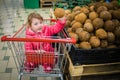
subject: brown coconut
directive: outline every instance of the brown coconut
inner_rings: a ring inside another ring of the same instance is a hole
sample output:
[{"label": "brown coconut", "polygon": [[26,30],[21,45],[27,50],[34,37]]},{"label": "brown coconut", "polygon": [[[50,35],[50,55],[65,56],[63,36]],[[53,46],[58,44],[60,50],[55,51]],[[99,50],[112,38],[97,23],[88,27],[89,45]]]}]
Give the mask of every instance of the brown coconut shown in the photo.
[{"label": "brown coconut", "polygon": [[77,28],[82,28],[82,24],[79,22],[75,22],[72,26],[72,31],[74,31],[75,32]]},{"label": "brown coconut", "polygon": [[116,37],[120,39],[120,26],[119,26],[115,28],[114,33]]},{"label": "brown coconut", "polygon": [[91,46],[89,42],[82,42],[79,44],[79,48],[84,49],[91,49]]},{"label": "brown coconut", "polygon": [[82,32],[78,34],[79,38],[79,40],[84,41],[88,41],[90,37],[90,34],[86,31],[82,31]]},{"label": "brown coconut", "polygon": [[99,7],[103,5],[102,2],[97,2],[94,4],[94,8],[96,12],[98,8]]},{"label": "brown coconut", "polygon": [[102,4],[108,8],[108,10],[113,10],[114,9],[114,5],[111,3],[105,2]]},{"label": "brown coconut", "polygon": [[77,42],[78,40],[78,35],[76,33],[70,32],[69,31],[69,35],[71,38],[75,38],[76,40]]},{"label": "brown coconut", "polygon": [[75,32],[77,34],[81,33],[83,30],[84,32],[83,28],[77,28]]},{"label": "brown coconut", "polygon": [[119,8],[119,4],[117,0],[114,0],[110,2],[114,5],[114,7],[113,5],[114,9],[118,9]]},{"label": "brown coconut", "polygon": [[106,40],[101,40],[100,43],[100,47],[102,48],[106,48],[108,45],[108,41]]},{"label": "brown coconut", "polygon": [[100,18],[102,18],[104,20],[111,20],[112,16],[110,12],[108,11],[103,11],[101,12],[100,13]]},{"label": "brown coconut", "polygon": [[89,7],[89,9],[91,12],[95,11],[94,6],[95,5],[93,5]]},{"label": "brown coconut", "polygon": [[98,18],[97,18],[93,20],[93,25],[95,29],[98,29],[103,27],[104,23],[104,21],[102,19]]},{"label": "brown coconut", "polygon": [[92,23],[92,20],[90,19],[86,19],[85,23]]},{"label": "brown coconut", "polygon": [[71,26],[76,22],[78,21],[74,20],[70,23]]},{"label": "brown coconut", "polygon": [[79,48],[79,44],[75,44],[75,47],[78,48]]},{"label": "brown coconut", "polygon": [[114,10],[112,14],[113,18],[116,19],[120,20],[120,9],[116,10]]},{"label": "brown coconut", "polygon": [[71,21],[67,20],[65,24],[65,26],[66,28],[70,27]]},{"label": "brown coconut", "polygon": [[111,31],[110,32],[114,30],[115,29],[114,22],[113,24],[112,20],[109,20],[105,21],[104,25],[104,29],[107,31]]},{"label": "brown coconut", "polygon": [[54,15],[58,18],[62,18],[65,14],[65,10],[62,8],[56,8],[54,12]]},{"label": "brown coconut", "polygon": [[69,9],[65,10],[65,15],[71,14],[71,10],[67,10]]},{"label": "brown coconut", "polygon": [[81,13],[75,16],[75,20],[82,23],[83,24],[87,18],[87,16],[83,13]]},{"label": "brown coconut", "polygon": [[118,27],[120,24],[119,20],[116,19],[112,19],[112,23],[113,22],[115,27]]},{"label": "brown coconut", "polygon": [[100,39],[99,38],[95,36],[91,36],[90,41],[89,41],[91,45],[91,46],[95,48],[100,46]]},{"label": "brown coconut", "polygon": [[95,12],[90,12],[89,15],[89,19],[93,20],[97,18],[98,16],[99,15]]},{"label": "brown coconut", "polygon": [[73,9],[74,12],[82,10],[81,9],[81,7],[79,6],[75,6]]},{"label": "brown coconut", "polygon": [[108,42],[114,42],[115,40],[115,36],[113,32],[108,32],[107,35],[108,37],[107,38]]},{"label": "brown coconut", "polygon": [[67,32],[70,33],[68,32],[72,32],[72,28],[67,28]]},{"label": "brown coconut", "polygon": [[92,23],[85,23],[83,27],[84,30],[88,32],[93,32],[94,29]]},{"label": "brown coconut", "polygon": [[96,30],[95,34],[98,38],[102,39],[106,39],[107,37],[107,33],[104,29],[100,28],[101,29]]},{"label": "brown coconut", "polygon": [[86,14],[87,16],[89,13],[89,9],[86,7],[82,7],[80,11]]},{"label": "brown coconut", "polygon": [[108,10],[106,6],[100,6],[99,8],[98,6],[97,12],[98,14],[103,11],[107,11]]},{"label": "brown coconut", "polygon": [[66,19],[70,21],[73,21],[74,18],[72,14],[68,14]]}]

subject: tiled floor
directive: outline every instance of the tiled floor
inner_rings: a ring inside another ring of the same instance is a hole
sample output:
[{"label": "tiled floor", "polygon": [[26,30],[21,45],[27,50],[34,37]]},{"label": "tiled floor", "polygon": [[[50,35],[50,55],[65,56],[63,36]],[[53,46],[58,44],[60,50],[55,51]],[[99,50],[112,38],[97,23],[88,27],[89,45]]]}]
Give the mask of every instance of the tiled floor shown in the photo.
[{"label": "tiled floor", "polygon": [[[28,14],[32,12],[36,12],[40,13],[43,17],[44,18],[49,18],[49,10],[48,8],[40,9],[41,8],[35,9],[24,9],[23,2],[23,0],[0,0],[0,37],[7,34],[8,36],[8,34],[12,34],[16,32],[25,21],[27,17]],[[16,80],[18,79],[18,75],[14,60],[13,59],[13,55],[12,57],[11,52],[6,43],[7,42],[0,42],[0,80]],[[32,77],[24,76],[26,77],[21,80],[54,80],[48,77],[46,78],[42,78]]]}]

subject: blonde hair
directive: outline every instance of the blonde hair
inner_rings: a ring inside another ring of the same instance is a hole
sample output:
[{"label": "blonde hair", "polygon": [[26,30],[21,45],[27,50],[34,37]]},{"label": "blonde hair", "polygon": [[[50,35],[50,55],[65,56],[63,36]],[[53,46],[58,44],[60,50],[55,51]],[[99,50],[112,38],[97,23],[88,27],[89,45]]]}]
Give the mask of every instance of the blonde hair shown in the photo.
[{"label": "blonde hair", "polygon": [[42,16],[38,13],[30,13],[28,16],[26,26],[29,27],[31,26],[32,20],[34,18],[36,18],[43,21],[43,20]]}]

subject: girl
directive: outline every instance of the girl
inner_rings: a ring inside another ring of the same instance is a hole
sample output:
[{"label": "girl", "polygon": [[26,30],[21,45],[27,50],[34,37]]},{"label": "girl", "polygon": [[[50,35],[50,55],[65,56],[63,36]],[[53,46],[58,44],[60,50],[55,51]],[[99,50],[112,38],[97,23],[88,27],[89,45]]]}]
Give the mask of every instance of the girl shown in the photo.
[{"label": "girl", "polygon": [[[64,28],[66,21],[65,17],[61,18],[58,19],[55,25],[48,26],[48,25],[43,24],[43,19],[40,14],[36,13],[31,13],[28,17],[27,22],[26,37],[29,38],[41,38],[45,36],[53,36],[53,35],[58,33]],[[26,60],[27,60],[25,63],[26,70],[31,71],[37,66],[39,65],[37,64],[42,64],[44,69],[44,71],[49,72],[47,71],[51,71],[53,66],[52,62],[51,60],[51,64],[46,63],[48,62],[42,63],[38,62],[40,63],[34,61],[33,63],[30,58],[29,60],[30,56],[28,58],[28,55]],[[41,44],[39,42],[35,43],[37,42],[26,42],[25,44],[25,48],[26,52],[31,52],[37,50],[39,50],[41,46],[40,46]],[[49,43],[42,43],[42,50],[45,51],[52,51],[54,50],[51,44]],[[33,58],[37,58],[39,57],[35,57]],[[33,54],[35,53],[30,53]]]}]

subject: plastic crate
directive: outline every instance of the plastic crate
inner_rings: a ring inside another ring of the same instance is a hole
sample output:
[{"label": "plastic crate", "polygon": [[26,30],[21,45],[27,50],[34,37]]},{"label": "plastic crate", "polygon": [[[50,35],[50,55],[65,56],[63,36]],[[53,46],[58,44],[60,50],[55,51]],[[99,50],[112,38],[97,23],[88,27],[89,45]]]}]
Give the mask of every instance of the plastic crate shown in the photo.
[{"label": "plastic crate", "polygon": [[[77,65],[90,64],[98,64],[107,63],[116,62],[120,62],[120,47],[114,48],[105,48],[95,49],[91,49],[89,50],[76,48],[73,44],[71,47],[70,53],[69,51],[69,55],[73,64],[73,65]],[[70,36],[68,34],[65,28],[64,30],[65,32],[68,37]]]},{"label": "plastic crate", "polygon": [[33,9],[35,8],[39,8],[39,0],[24,0],[24,8]]},{"label": "plastic crate", "polygon": [[72,61],[73,65],[88,64],[96,64],[107,63],[116,62],[120,62],[120,48],[112,48],[98,49],[92,49],[88,50],[80,49],[77,48],[73,45],[72,44],[71,51],[69,53],[70,57]]}]

